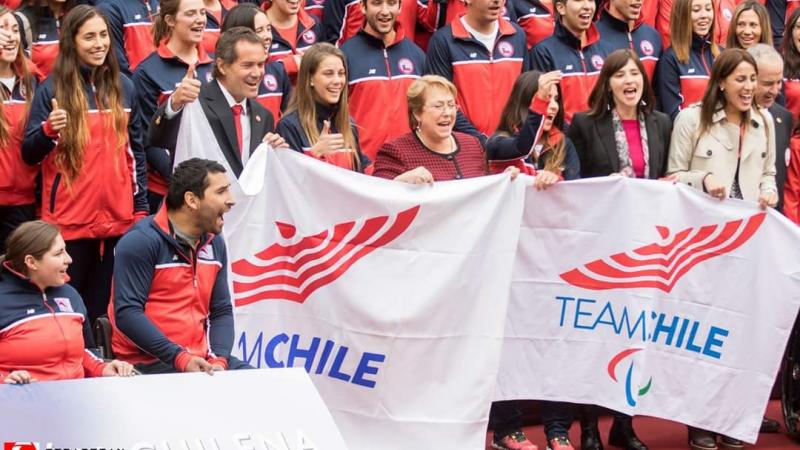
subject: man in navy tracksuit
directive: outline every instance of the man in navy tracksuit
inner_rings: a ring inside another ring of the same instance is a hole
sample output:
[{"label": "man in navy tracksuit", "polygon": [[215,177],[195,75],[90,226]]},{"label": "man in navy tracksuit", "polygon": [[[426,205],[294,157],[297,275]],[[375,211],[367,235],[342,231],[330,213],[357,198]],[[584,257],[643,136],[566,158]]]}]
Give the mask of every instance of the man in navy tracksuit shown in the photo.
[{"label": "man in navy tracksuit", "polygon": [[436,32],[429,43],[425,73],[439,75],[452,81],[458,89],[457,101],[460,109],[456,121],[455,130],[475,135],[483,140],[494,132],[499,122],[501,114],[516,79],[527,67],[528,54],[525,33],[517,24],[503,19],[502,14],[505,9],[501,0],[469,0],[466,13],[457,17],[448,25]]},{"label": "man in navy tracksuit", "polygon": [[418,46],[404,36],[404,30],[397,20],[401,10],[398,0],[361,0],[361,6],[366,17],[364,28],[340,47],[347,58],[349,85],[349,107],[354,120],[360,127],[360,143],[364,154],[373,162],[381,145],[409,131],[406,94],[411,83],[421,77],[426,55]]},{"label": "man in navy tracksuit", "polygon": [[116,248],[112,300],[109,306],[109,316],[113,326],[112,347],[117,358],[131,363],[144,373],[193,372],[251,368],[230,355],[234,338],[234,321],[227,280],[227,256],[225,243],[222,236],[223,216],[234,204],[225,168],[217,162],[195,158],[180,163],[175,170],[164,204],[157,214],[142,220],[121,238]]},{"label": "man in navy tracksuit", "polygon": [[602,40],[615,49],[628,48],[636,52],[644,66],[648,77],[652,83],[656,66],[663,51],[661,38],[656,29],[645,23],[642,13],[642,0],[610,0],[596,24]]}]

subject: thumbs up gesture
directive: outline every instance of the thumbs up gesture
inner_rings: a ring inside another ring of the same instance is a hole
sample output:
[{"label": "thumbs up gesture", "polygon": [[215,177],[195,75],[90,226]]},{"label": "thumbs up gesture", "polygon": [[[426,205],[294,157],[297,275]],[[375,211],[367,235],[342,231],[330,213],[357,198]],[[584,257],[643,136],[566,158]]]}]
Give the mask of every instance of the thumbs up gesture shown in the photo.
[{"label": "thumbs up gesture", "polygon": [[343,150],[344,146],[344,139],[342,133],[331,133],[330,124],[330,120],[324,120],[319,139],[310,151],[318,158]]},{"label": "thumbs up gesture", "polygon": [[196,64],[190,64],[185,76],[173,93],[170,98],[171,110],[178,111],[183,108],[184,105],[194,102],[198,97],[200,92],[201,82],[196,78],[195,74]]},{"label": "thumbs up gesture", "polygon": [[51,101],[52,110],[49,115],[47,120],[51,129],[56,132],[59,132],[65,128],[67,124],[67,113],[64,109],[60,109],[57,101],[54,97]]}]

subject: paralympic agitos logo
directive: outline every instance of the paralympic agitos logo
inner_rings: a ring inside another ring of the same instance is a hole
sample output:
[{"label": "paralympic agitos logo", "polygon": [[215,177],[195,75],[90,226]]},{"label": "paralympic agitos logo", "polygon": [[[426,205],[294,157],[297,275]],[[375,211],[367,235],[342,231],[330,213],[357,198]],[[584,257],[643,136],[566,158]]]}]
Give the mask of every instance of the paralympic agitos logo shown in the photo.
[{"label": "paralympic agitos logo", "polygon": [[276,222],[282,241],[273,243],[250,257],[237,260],[230,265],[237,278],[233,281],[234,300],[237,307],[264,300],[286,300],[301,303],[305,302],[316,290],[337,280],[352,266],[362,258],[393,241],[407,230],[418,214],[420,206],[416,206],[392,215],[374,217],[363,220],[355,220],[336,224],[325,230],[313,235],[297,237],[295,225]]},{"label": "paralympic agitos logo", "polygon": [[644,386],[633,387],[633,377],[635,362],[630,356],[642,350],[641,348],[630,348],[620,352],[609,361],[607,368],[608,375],[614,382],[618,382],[617,374],[617,368],[624,360],[629,360],[629,362],[625,377],[625,388],[626,400],[629,406],[633,407],[637,405],[638,398],[647,394],[651,388],[653,379],[650,377]]}]

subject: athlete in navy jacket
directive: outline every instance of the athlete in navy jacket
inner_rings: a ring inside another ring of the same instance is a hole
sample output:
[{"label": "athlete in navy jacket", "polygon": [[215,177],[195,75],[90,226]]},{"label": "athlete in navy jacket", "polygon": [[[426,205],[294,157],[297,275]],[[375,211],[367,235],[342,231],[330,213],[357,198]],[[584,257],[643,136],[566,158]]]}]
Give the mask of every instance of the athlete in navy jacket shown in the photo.
[{"label": "athlete in navy jacket", "polygon": [[124,73],[130,76],[142,60],[155,50],[152,37],[153,17],[159,10],[159,0],[105,0],[97,5],[107,18],[120,69]]},{"label": "athlete in navy jacket", "polygon": [[163,207],[158,213],[141,221],[120,240],[116,249],[113,297],[108,311],[114,328],[112,344],[116,357],[135,365],[144,373],[186,372],[249,368],[246,364],[230,356],[234,337],[234,321],[227,279],[227,256],[225,243],[221,233],[225,214],[235,204],[225,170],[218,162],[194,158],[183,162],[176,167]]},{"label": "athlete in navy jacket", "polygon": [[[346,42],[341,48],[347,59],[349,90],[349,105],[352,117],[361,128],[360,141],[363,151],[369,159],[374,160],[381,145],[409,131],[407,112],[407,91],[412,82],[421,77],[426,55],[417,45],[404,36],[404,28],[397,22],[401,7],[396,0],[381,0],[378,4],[373,0],[364,0],[363,4],[366,10],[366,25],[358,34]],[[378,20],[385,17],[391,19],[384,23]]]},{"label": "athlete in navy jacket", "polygon": [[[566,7],[567,3],[575,0],[556,0],[557,20],[553,36],[543,41],[532,49],[531,63],[534,69],[544,72],[559,70],[564,74],[561,84],[566,122],[571,123],[572,116],[576,113],[588,110],[588,98],[595,84],[606,57],[612,51],[611,47],[600,39],[599,33],[589,17],[594,15],[595,8],[593,3],[584,3],[583,8],[576,12]],[[561,8],[562,12],[557,11]]]},{"label": "athlete in navy jacket", "polygon": [[[476,0],[469,3],[467,13],[455,19],[448,25],[435,33],[429,45],[425,72],[442,76],[453,82],[458,90],[458,103],[460,108],[455,130],[478,136],[483,140],[494,132],[499,122],[501,112],[517,78],[528,66],[528,55],[525,32],[515,23],[502,19],[500,6],[502,2],[495,0]],[[476,32],[491,34],[493,29],[497,31],[492,45],[488,47],[477,38]]]},{"label": "athlete in navy jacket", "polygon": [[[642,14],[642,8],[631,8],[631,4],[635,2],[641,5],[640,0],[610,0],[596,24],[602,40],[607,43],[614,49],[628,48],[636,52],[643,64],[649,79],[653,79],[657,64],[663,52],[661,38],[657,30],[644,22],[644,18]],[[633,21],[633,26],[628,25]]]}]

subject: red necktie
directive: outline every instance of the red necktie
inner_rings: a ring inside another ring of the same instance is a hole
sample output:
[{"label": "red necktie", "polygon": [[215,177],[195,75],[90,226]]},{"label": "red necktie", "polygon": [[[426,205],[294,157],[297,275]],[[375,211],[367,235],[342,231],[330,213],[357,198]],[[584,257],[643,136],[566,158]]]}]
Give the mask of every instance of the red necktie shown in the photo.
[{"label": "red necktie", "polygon": [[243,107],[239,104],[235,104],[231,108],[233,115],[237,136],[238,146],[238,150],[241,157],[243,149],[242,140],[243,140],[242,133],[241,116],[243,111]]}]

